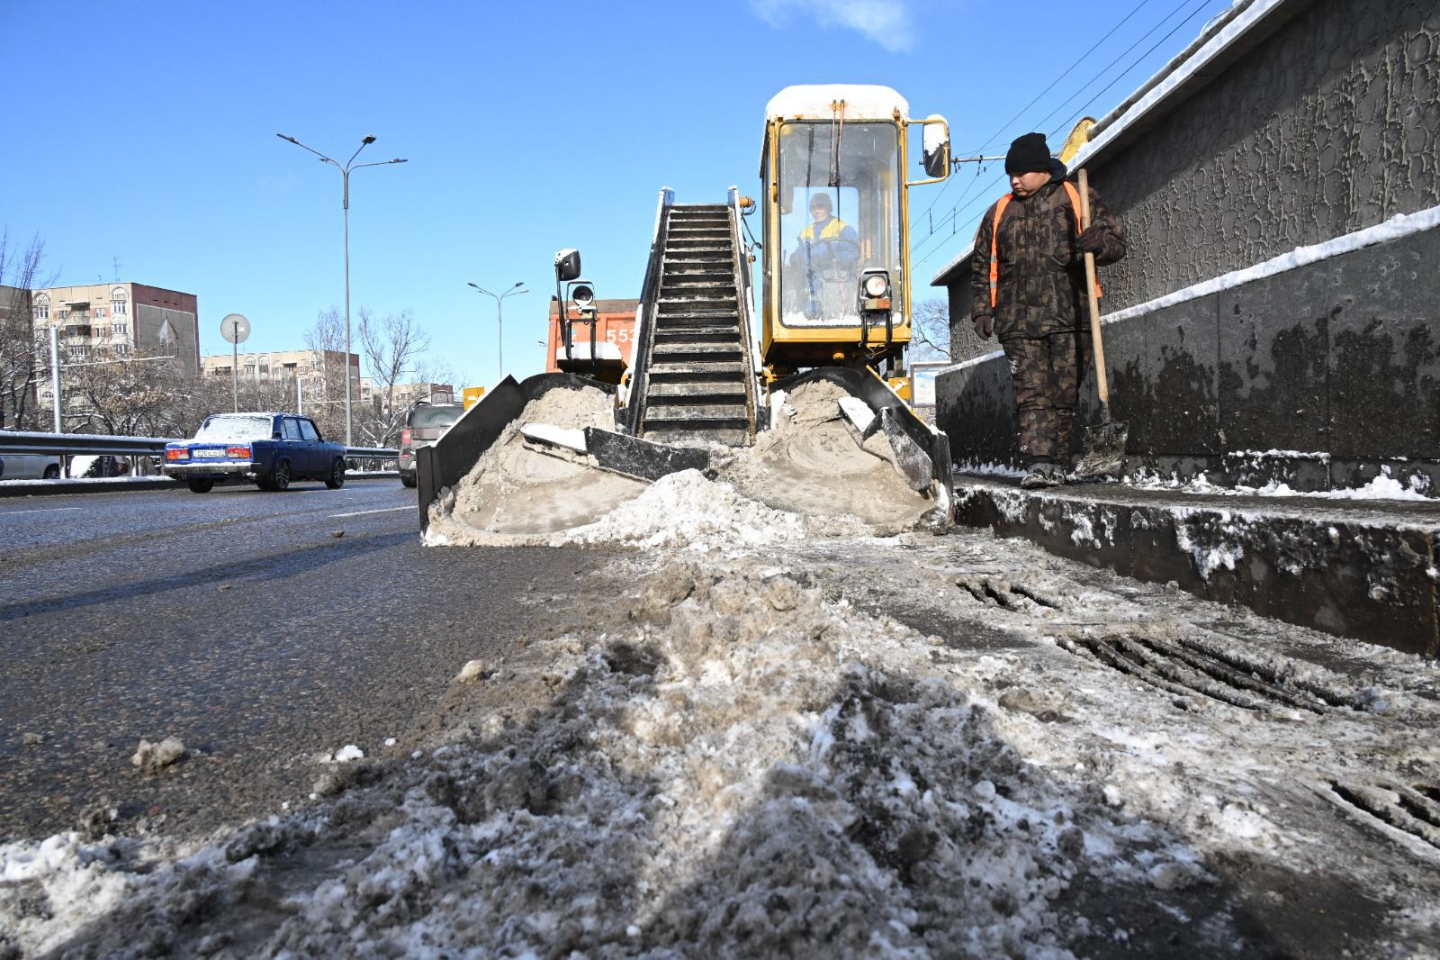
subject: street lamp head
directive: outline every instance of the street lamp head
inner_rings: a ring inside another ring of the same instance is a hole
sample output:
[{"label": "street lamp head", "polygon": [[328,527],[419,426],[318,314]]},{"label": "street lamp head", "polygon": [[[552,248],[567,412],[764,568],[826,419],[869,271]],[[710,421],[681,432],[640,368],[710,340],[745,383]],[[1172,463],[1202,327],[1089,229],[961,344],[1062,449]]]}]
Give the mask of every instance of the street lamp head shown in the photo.
[{"label": "street lamp head", "polygon": [[395,164],[408,162],[408,159],[404,159],[396,158],[398,159],[393,159],[388,162]]},{"label": "street lamp head", "polygon": [[523,286],[523,281],[521,281],[514,284],[514,287],[519,287]]},{"label": "street lamp head", "polygon": [[298,141],[294,137],[286,135],[282,133],[276,133],[277,137],[287,141],[298,145]]},{"label": "street lamp head", "polygon": [[478,284],[477,284],[473,282],[467,282],[468,285],[472,287],[478,289],[476,290],[481,289]]},{"label": "street lamp head", "polygon": [[367,145],[372,143],[376,141],[376,137],[372,135],[366,135],[362,140],[362,145]]}]

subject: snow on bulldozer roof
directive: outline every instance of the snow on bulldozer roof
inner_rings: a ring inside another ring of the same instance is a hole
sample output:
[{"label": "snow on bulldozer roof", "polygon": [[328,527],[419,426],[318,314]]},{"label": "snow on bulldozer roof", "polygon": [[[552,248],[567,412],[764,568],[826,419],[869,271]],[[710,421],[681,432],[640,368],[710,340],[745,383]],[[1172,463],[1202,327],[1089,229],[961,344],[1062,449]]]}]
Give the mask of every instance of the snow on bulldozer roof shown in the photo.
[{"label": "snow on bulldozer roof", "polygon": [[845,101],[844,119],[848,122],[870,120],[894,120],[897,112],[902,123],[909,120],[909,109],[907,100],[892,88],[879,85],[851,84],[824,84],[820,85],[795,85],[783,89],[770,100],[766,108],[766,121],[781,119],[831,119],[836,115],[833,106],[837,101]]}]

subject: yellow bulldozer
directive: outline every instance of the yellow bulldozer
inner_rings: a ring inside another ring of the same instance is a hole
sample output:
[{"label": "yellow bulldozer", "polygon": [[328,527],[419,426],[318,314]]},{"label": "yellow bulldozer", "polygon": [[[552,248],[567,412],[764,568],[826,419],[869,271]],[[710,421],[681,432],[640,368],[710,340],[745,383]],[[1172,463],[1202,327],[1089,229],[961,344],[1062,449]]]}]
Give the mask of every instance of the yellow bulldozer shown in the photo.
[{"label": "yellow bulldozer", "polygon": [[[594,467],[648,482],[685,468],[705,470],[715,444],[745,448],[769,427],[774,397],[822,379],[838,387],[858,442],[883,431],[896,468],[912,490],[935,501],[937,516],[949,517],[951,470],[947,438],[916,415],[896,389],[912,330],[908,195],[912,187],[940,182],[950,173],[949,129],[943,117],[911,119],[907,100],[889,87],[866,85],[805,85],[785,88],[767,104],[760,162],[760,189],[755,200],[731,186],[724,204],[679,204],[670,189],[660,191],[653,237],[640,296],[631,362],[621,377],[595,337],[594,287],[581,278],[579,252],[567,249],[555,258],[563,356],[556,357],[561,373],[540,374],[519,382],[508,376],[432,445],[419,452],[418,477],[421,526],[428,525],[431,505],[466,476],[531,402],[556,389],[603,389],[613,397],[614,425],[588,425],[569,447]],[[906,180],[912,135],[921,135],[923,178]],[[757,250],[763,266],[759,297],[751,287]]]}]

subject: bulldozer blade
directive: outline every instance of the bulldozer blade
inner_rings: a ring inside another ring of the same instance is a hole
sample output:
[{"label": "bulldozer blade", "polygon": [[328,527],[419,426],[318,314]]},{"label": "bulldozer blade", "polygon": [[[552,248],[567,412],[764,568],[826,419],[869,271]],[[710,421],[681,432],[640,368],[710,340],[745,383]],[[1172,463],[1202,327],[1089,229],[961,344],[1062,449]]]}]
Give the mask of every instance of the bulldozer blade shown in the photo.
[{"label": "bulldozer blade", "polygon": [[919,493],[929,490],[936,477],[935,465],[929,452],[912,438],[900,424],[895,409],[886,408],[880,411],[881,428],[890,442],[895,455],[895,466],[911,488]]},{"label": "bulldozer blade", "polygon": [[1075,476],[1080,479],[1090,479],[1105,476],[1120,477],[1124,471],[1126,443],[1128,438],[1128,422],[1107,421],[1086,429],[1083,454],[1074,471]]},{"label": "bulldozer blade", "polygon": [[709,454],[703,449],[666,445],[594,427],[585,427],[584,432],[587,451],[602,469],[635,479],[652,482],[666,475],[689,469],[705,472],[709,465]]}]

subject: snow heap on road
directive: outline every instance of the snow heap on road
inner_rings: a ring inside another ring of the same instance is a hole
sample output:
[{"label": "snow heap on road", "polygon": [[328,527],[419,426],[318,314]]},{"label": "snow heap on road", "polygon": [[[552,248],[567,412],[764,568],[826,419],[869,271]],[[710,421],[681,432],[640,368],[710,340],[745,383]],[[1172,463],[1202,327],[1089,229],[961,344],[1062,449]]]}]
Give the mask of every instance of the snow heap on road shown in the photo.
[{"label": "snow heap on road", "polygon": [[611,397],[598,389],[554,389],[530,403],[458,485],[435,502],[424,542],[431,545],[547,545],[617,543],[649,548],[684,541],[691,550],[734,549],[808,536],[886,535],[919,527],[936,504],[910,489],[895,466],[895,455],[882,431],[865,438],[848,423],[841,401],[854,400],[839,386],[822,380],[797,387],[772,411],[772,426],[748,448],[711,447],[711,477],[692,470],[663,478],[652,486],[603,471],[585,456],[525,441],[543,437],[575,437],[584,426],[612,427]]}]

